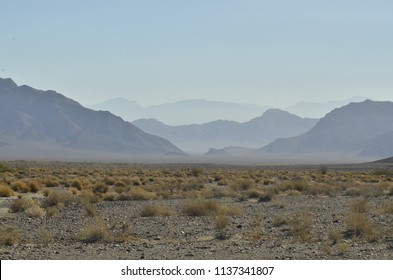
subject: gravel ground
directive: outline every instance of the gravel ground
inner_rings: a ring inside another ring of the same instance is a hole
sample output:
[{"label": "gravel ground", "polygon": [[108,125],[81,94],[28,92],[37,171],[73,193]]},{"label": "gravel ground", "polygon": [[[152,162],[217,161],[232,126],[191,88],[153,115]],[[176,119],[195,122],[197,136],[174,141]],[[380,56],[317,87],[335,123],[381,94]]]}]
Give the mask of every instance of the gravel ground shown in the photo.
[{"label": "gravel ground", "polygon": [[[229,218],[229,223],[222,233],[226,238],[220,238],[215,223],[215,218],[210,216],[191,217],[184,214],[182,210],[184,199],[144,201],[104,201],[95,204],[97,216],[101,218],[111,235],[97,242],[83,242],[80,237],[82,230],[94,218],[88,217],[83,206],[76,204],[68,205],[60,209],[57,215],[51,218],[30,218],[24,213],[7,213],[12,198],[0,198],[0,225],[2,229],[12,225],[19,232],[20,240],[16,245],[0,247],[0,259],[161,259],[276,259],[280,260],[291,259],[393,259],[393,214],[386,214],[381,210],[382,204],[393,202],[392,196],[371,197],[367,199],[369,210],[366,215],[378,237],[376,241],[369,241],[363,237],[353,237],[348,232],[347,219],[353,197],[346,196],[328,197],[301,196],[279,196],[275,201],[261,202],[254,200],[241,201],[230,198],[224,198],[216,200],[221,204],[242,209],[241,214]],[[167,206],[175,211],[175,215],[167,217],[141,217],[141,211],[146,204]],[[297,225],[307,222],[309,232],[304,240],[299,240],[294,234],[295,221],[278,225],[278,217],[288,221],[293,221],[297,218]],[[338,232],[343,236],[335,243],[330,236],[332,232]]]}]

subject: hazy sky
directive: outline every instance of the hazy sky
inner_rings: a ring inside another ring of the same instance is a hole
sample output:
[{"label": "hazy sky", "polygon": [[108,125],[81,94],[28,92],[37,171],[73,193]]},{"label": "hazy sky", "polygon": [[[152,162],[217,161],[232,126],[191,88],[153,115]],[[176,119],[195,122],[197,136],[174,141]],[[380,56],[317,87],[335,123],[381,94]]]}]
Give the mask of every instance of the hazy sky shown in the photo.
[{"label": "hazy sky", "polygon": [[393,100],[393,0],[312,0],[306,1],[296,0],[187,0],[94,1],[72,0],[0,0],[0,77],[10,77],[19,84],[27,84],[40,89],[53,89],[86,105],[100,102],[110,98],[122,96],[146,105],[198,98],[284,107],[300,101],[323,101],[335,99],[345,99],[355,95],[361,95],[380,100]]}]

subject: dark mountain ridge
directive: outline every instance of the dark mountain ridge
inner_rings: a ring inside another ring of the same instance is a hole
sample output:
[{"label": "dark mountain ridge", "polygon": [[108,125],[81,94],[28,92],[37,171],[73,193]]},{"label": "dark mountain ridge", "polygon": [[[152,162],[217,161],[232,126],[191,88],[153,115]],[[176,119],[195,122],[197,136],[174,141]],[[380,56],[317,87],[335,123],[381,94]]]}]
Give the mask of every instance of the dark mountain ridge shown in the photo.
[{"label": "dark mountain ridge", "polygon": [[274,142],[262,148],[261,151],[272,153],[305,153],[328,152],[353,152],[359,155],[376,156],[380,156],[388,154],[393,154],[393,102],[380,102],[368,100],[358,103],[351,103],[343,107],[334,110],[329,113],[323,118],[310,130],[302,135],[285,139],[278,139]]},{"label": "dark mountain ridge", "polygon": [[108,152],[138,154],[184,154],[181,150],[165,139],[146,133],[132,124],[106,111],[96,111],[82,107],[79,103],[52,90],[46,91],[38,90],[25,85],[19,87],[10,79],[0,79],[0,141],[9,145],[47,143],[58,148],[68,148],[101,152]]}]

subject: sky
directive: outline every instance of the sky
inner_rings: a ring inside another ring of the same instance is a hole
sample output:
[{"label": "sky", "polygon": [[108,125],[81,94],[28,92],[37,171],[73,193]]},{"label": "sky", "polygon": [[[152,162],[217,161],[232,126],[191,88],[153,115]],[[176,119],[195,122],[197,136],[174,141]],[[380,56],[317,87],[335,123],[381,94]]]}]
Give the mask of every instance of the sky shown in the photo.
[{"label": "sky", "polygon": [[91,105],[116,97],[124,97],[145,106],[189,99],[201,99],[243,103],[252,103],[264,106],[286,107],[300,101],[323,102],[330,100],[341,100],[355,96],[363,96],[379,100],[393,100],[393,0],[296,0],[278,0],[274,1],[254,0],[139,0],[84,1],[80,0],[0,0],[0,78],[11,78],[18,84],[26,84],[39,89],[53,89],[85,105]]}]

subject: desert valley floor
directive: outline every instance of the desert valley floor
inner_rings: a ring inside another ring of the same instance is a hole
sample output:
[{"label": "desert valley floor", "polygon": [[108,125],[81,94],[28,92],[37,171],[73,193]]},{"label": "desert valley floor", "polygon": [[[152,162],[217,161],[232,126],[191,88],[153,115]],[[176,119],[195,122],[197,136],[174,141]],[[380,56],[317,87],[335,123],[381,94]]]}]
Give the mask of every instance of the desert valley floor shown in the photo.
[{"label": "desert valley floor", "polygon": [[388,164],[375,164],[312,166],[256,166],[194,165],[146,165],[124,164],[40,162],[8,162],[0,164],[0,259],[280,259],[393,259],[393,168]]}]

